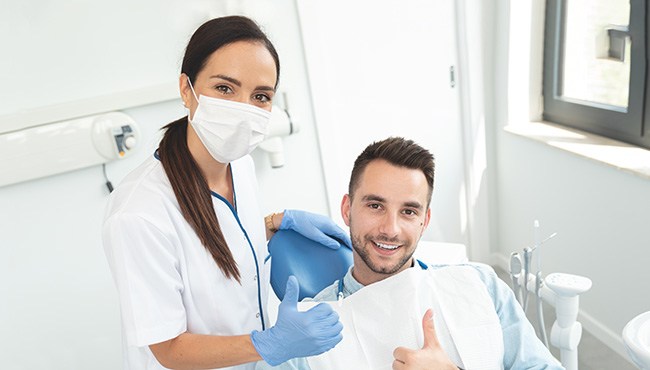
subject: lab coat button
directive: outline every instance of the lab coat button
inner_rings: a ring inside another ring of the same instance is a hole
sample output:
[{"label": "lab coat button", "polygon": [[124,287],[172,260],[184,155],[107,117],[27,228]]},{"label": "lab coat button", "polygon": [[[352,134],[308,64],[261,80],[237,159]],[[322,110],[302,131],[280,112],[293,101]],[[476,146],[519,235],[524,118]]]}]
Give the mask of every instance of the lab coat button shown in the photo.
[{"label": "lab coat button", "polygon": [[253,280],[256,281],[257,281],[258,276],[256,275],[254,275]]},{"label": "lab coat button", "polygon": [[256,313],[256,318],[259,318],[260,317],[260,313],[258,313],[260,312]]}]

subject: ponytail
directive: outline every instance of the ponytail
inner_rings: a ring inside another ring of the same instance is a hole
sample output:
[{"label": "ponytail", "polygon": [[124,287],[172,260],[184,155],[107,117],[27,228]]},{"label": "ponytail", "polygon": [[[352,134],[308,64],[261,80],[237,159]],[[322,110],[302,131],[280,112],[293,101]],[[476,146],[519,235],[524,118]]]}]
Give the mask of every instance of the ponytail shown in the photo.
[{"label": "ponytail", "polygon": [[233,278],[239,282],[241,277],[236,263],[223,235],[215,212],[209,187],[198,165],[192,156],[187,145],[187,135],[188,119],[184,117],[163,127],[165,132],[159,146],[159,156],[164,169],[170,181],[181,210],[182,215],[195,231],[201,242],[210,253],[218,266],[227,278]]}]

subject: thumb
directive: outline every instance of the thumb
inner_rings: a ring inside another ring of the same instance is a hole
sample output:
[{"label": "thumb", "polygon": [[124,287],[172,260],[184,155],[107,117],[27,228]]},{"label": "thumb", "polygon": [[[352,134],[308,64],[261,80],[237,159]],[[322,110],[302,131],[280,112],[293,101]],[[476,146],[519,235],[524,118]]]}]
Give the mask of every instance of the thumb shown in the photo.
[{"label": "thumb", "polygon": [[286,305],[287,304],[296,307],[298,301],[299,291],[299,284],[297,278],[291,274],[288,279],[286,284],[284,298],[283,296],[282,304]]},{"label": "thumb", "polygon": [[343,243],[347,248],[351,249],[353,248],[352,245],[351,238],[349,234],[350,233],[344,233],[340,238]]},{"label": "thumb", "polygon": [[337,241],[322,230],[317,228],[313,228],[312,230],[305,230],[303,236],[316,242],[328,248],[333,249],[337,249],[341,246]]},{"label": "thumb", "polygon": [[424,336],[424,343],[423,348],[429,348],[440,347],[439,342],[435,331],[435,327],[433,319],[433,313],[432,309],[428,309],[425,313],[422,320],[422,324]]},{"label": "thumb", "polygon": [[328,248],[335,250],[340,248],[340,246],[339,242],[335,239],[325,234],[322,234],[321,244]]},{"label": "thumb", "polygon": [[342,245],[346,247],[351,249],[352,247],[351,239],[349,234],[339,227],[333,223],[332,229],[326,233],[329,237],[332,243],[331,249],[338,249]]}]

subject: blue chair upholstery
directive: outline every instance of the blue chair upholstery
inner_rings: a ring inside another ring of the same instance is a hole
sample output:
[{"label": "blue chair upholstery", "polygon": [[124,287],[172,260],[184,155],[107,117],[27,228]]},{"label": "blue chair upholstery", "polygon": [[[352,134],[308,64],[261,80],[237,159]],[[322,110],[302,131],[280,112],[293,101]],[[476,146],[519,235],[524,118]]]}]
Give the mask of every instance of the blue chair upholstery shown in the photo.
[{"label": "blue chair upholstery", "polygon": [[353,262],[352,251],[342,243],[339,249],[333,250],[303,236],[292,230],[278,230],[268,242],[268,249],[271,256],[271,285],[277,297],[281,300],[283,299],[287,280],[290,275],[294,275],[298,280],[300,287],[299,299],[313,297],[323,289],[344,276]]}]

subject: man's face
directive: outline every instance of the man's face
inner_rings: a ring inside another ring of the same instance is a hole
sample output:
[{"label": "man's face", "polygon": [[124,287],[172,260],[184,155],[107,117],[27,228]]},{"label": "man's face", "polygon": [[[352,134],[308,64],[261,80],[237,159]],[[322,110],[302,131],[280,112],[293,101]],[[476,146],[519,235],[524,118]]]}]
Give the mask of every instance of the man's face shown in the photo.
[{"label": "man's face", "polygon": [[378,281],[397,273],[411,266],[412,257],[418,242],[430,219],[430,212],[427,201],[428,193],[428,184],[422,171],[395,166],[384,160],[375,160],[369,163],[361,175],[357,187],[352,196],[344,195],[341,207],[343,219],[349,227],[354,251],[354,264],[353,275],[361,283],[365,285]]}]

